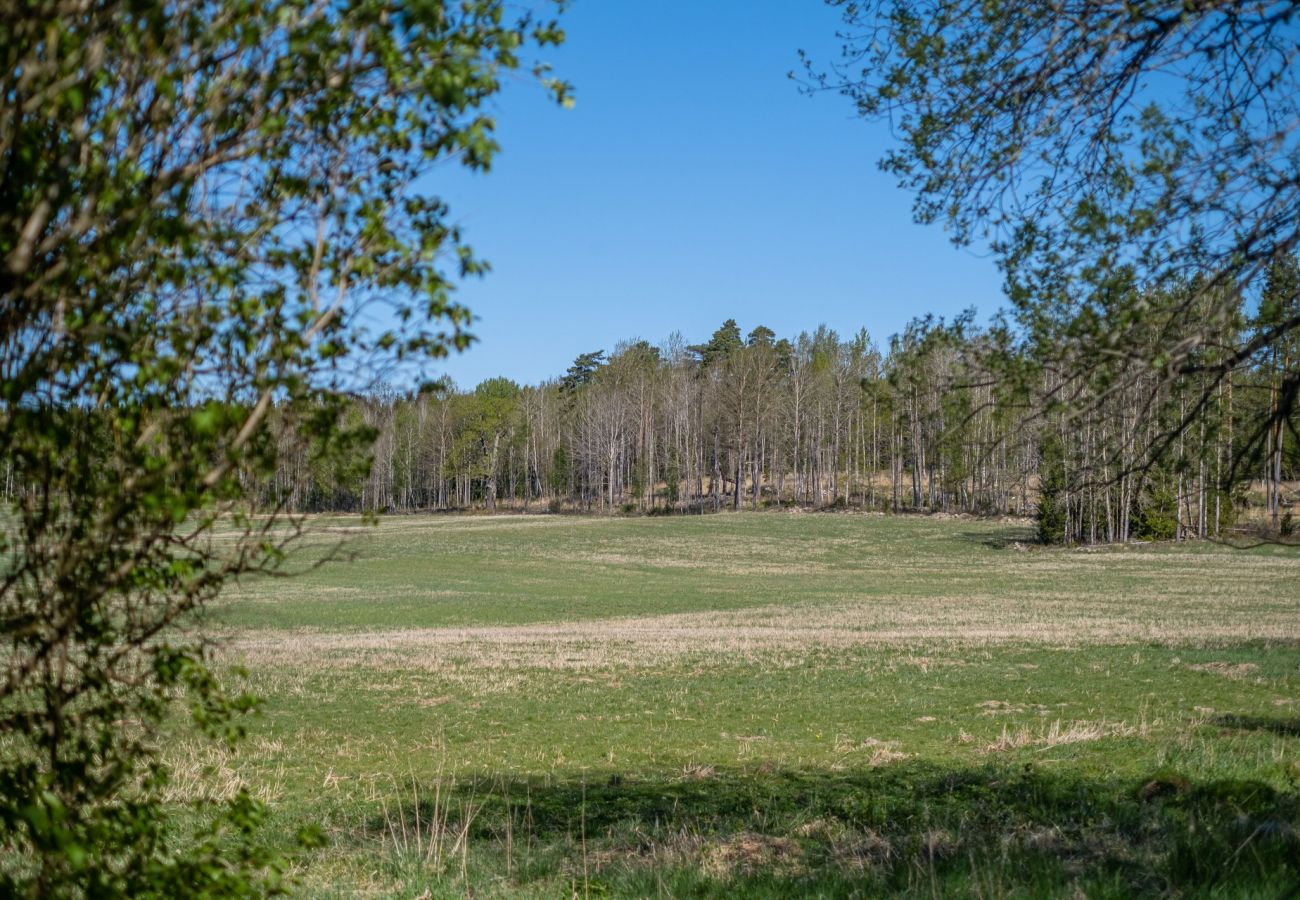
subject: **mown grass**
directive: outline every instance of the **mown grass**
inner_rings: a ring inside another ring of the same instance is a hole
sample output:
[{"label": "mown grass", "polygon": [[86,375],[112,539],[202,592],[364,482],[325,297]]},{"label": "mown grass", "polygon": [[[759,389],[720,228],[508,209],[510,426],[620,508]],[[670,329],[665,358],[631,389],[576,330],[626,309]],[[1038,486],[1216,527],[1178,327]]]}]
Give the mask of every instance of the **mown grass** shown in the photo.
[{"label": "mown grass", "polygon": [[1029,549],[1024,525],[953,519],[774,513],[676,519],[398,518],[348,537],[357,558],[286,579],[249,581],[218,612],[229,660],[246,664],[268,706],[235,758],[177,738],[180,791],[218,793],[244,780],[272,804],[277,831],[286,837],[305,823],[324,827],[331,844],[300,861],[303,895],[480,896],[874,896],[884,893],[996,896],[1278,896],[1300,885],[1300,555],[1281,547],[1241,552],[1211,545],[1145,546],[1098,552]]}]

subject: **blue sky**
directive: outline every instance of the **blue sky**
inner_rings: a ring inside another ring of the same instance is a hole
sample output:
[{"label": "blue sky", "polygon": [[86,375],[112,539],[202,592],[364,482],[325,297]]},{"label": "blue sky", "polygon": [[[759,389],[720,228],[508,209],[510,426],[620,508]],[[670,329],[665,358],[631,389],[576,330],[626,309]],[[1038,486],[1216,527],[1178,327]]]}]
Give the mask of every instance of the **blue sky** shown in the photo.
[{"label": "blue sky", "polygon": [[576,0],[562,16],[568,42],[546,56],[577,91],[574,109],[560,109],[526,78],[511,84],[495,104],[502,152],[488,175],[463,174],[450,165],[435,172],[429,187],[445,197],[471,243],[495,268],[484,281],[465,284],[458,297],[477,314],[475,347],[446,363],[443,371],[464,388],[498,374],[529,384],[562,373],[576,355],[635,337],[658,343],[678,329],[692,342],[703,340],[726,318],[736,318],[745,331],[763,323],[785,337],[826,324],[846,334],[865,326],[882,346],[914,316],[929,312],[950,316],[973,304],[984,319],[1001,304],[1000,276],[988,255],[952,246],[942,228],[916,226],[910,216],[911,197],[875,166],[891,139],[887,127],[855,118],[847,100],[831,94],[805,97],[787,77],[801,48],[826,61],[835,55],[837,14],[817,0],[649,2]]}]

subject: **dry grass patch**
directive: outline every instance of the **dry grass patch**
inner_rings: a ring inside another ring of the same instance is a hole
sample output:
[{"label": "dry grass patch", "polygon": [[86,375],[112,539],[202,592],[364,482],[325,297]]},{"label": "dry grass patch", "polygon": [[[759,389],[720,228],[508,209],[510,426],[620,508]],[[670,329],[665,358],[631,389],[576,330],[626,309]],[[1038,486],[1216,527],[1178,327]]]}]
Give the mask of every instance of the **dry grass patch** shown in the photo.
[{"label": "dry grass patch", "polygon": [[[167,749],[165,757],[170,768],[169,779],[161,794],[166,803],[220,802],[229,800],[242,791],[247,791],[256,799],[269,803],[283,799],[283,770],[260,777],[251,785],[238,770],[238,759],[235,753],[208,740],[188,739],[176,743]],[[261,740],[250,747],[251,751],[264,753],[277,752],[284,748],[278,742]]]},{"label": "dry grass patch", "polygon": [[[864,647],[969,647],[1026,644],[1068,647],[1141,643],[1213,645],[1258,641],[1294,642],[1300,599],[1284,601],[1246,616],[1225,617],[1217,604],[1100,603],[1006,602],[993,597],[938,597],[892,601],[868,599],[813,606],[790,606],[522,625],[400,629],[338,632],[322,630],[236,632],[227,636],[226,656],[256,668],[287,667],[301,673],[353,666],[439,672],[453,678],[468,666],[477,680],[490,670],[599,670],[614,667],[651,668],[692,658],[768,662],[775,658],[802,660],[814,653]],[[1203,670],[1243,678],[1250,669],[1207,663]],[[926,673],[936,662],[926,655],[904,661]]]},{"label": "dry grass patch", "polygon": [[1194,671],[1214,673],[1235,680],[1243,679],[1259,670],[1255,663],[1246,662],[1234,664],[1226,661],[1212,661],[1205,663],[1188,665],[1188,669]]},{"label": "dry grass patch", "polygon": [[747,875],[762,872],[777,877],[787,877],[799,874],[804,868],[804,852],[800,844],[792,838],[747,832],[703,848],[702,857],[702,870],[717,878],[726,878],[738,873]]},{"label": "dry grass patch", "polygon": [[1014,704],[1006,701],[994,700],[987,700],[978,704],[983,716],[1017,715],[1032,712],[1042,716],[1048,715],[1050,711],[1047,707],[1040,704]]},{"label": "dry grass patch", "polygon": [[1146,736],[1150,734],[1150,725],[1144,721],[1135,726],[1122,721],[1115,722],[1078,720],[1065,723],[1058,719],[1046,726],[1032,729],[1022,727],[1014,731],[1004,726],[1001,734],[997,740],[982,749],[982,753],[994,753],[1030,747],[1050,748],[1063,745],[1100,740],[1113,737]]}]

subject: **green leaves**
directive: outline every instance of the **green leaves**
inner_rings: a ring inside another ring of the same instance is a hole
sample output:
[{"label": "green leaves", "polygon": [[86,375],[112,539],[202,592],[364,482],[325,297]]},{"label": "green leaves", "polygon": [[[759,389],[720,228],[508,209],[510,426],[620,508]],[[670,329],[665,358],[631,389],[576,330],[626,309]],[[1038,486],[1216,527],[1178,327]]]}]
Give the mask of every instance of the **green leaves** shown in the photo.
[{"label": "green leaves", "polygon": [[399,364],[418,382],[427,364],[469,344],[470,314],[450,298],[460,278],[485,272],[424,177],[445,161],[486,169],[496,154],[495,121],[482,110],[510,70],[530,70],[558,98],[569,90],[528,55],[563,38],[555,24],[508,18],[501,0],[409,3],[108,0],[87,6],[36,4],[0,21],[0,79],[7,102],[0,125],[0,451],[13,482],[1,513],[0,654],[0,808],[25,812],[0,818],[0,893],[80,893],[101,896],[242,895],[280,889],[282,866],[255,846],[261,809],[245,796],[211,815],[213,831],[174,845],[159,791],[165,776],[152,739],[171,702],[183,693],[196,729],[230,742],[255,702],[212,673],[202,637],[202,612],[231,577],[278,568],[307,523],[281,515],[291,488],[272,479],[280,460],[353,468],[376,430],[346,414],[344,398]]},{"label": "green leaves", "polygon": [[[823,73],[807,66],[808,90],[838,89],[864,117],[887,120],[899,142],[880,163],[915,195],[914,216],[922,222],[944,221],[957,243],[988,241],[1006,277],[1016,343],[1071,384],[1091,384],[1099,371],[1111,380],[1102,395],[1086,390],[1075,399],[1143,391],[1151,370],[1162,372],[1173,397],[1196,380],[1195,396],[1184,398],[1192,410],[1215,403],[1228,378],[1262,352],[1280,352],[1300,327],[1300,316],[1276,328],[1239,329],[1242,306],[1264,300],[1268,269],[1285,262],[1300,241],[1295,211],[1300,201],[1300,75],[1291,58],[1293,13],[1155,2],[1015,4],[978,0],[877,0],[840,4],[846,24],[843,57]],[[1179,439],[1190,420],[1143,403],[1142,423],[1153,428],[1141,459],[1124,465],[1151,465]],[[1287,390],[1267,415],[1277,427],[1297,412],[1297,392]],[[1143,298],[1181,296],[1182,302],[1143,304]],[[1256,436],[1233,451],[1261,441],[1268,428],[1257,422]],[[1039,396],[1040,411],[1051,409],[1060,397]],[[1121,373],[1115,360],[1131,361]]]}]

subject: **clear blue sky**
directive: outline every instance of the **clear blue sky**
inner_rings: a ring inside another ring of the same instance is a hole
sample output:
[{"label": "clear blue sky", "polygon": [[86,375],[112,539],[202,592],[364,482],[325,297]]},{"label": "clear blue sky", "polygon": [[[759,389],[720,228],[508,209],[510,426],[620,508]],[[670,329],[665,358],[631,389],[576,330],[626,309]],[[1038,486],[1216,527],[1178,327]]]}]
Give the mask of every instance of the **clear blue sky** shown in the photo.
[{"label": "clear blue sky", "polygon": [[953,247],[941,228],[916,226],[910,217],[911,198],[874,164],[891,140],[887,127],[855,118],[847,100],[831,94],[806,97],[787,76],[802,48],[827,61],[836,53],[837,14],[817,0],[676,0],[646,4],[624,0],[576,0],[562,18],[569,40],[547,57],[576,90],[576,107],[562,110],[529,80],[510,85],[496,105],[502,152],[487,175],[466,175],[449,166],[436,173],[430,186],[447,198],[473,247],[495,267],[485,280],[464,285],[458,296],[478,315],[475,347],[448,362],[443,370],[464,388],[498,374],[529,384],[562,373],[576,355],[635,337],[658,343],[678,329],[692,342],[702,341],[726,318],[736,318],[745,332],[761,323],[788,337],[825,323],[845,334],[865,326],[882,346],[914,316],[929,312],[950,316],[973,304],[984,319],[1001,304],[1001,279],[988,256]]}]

